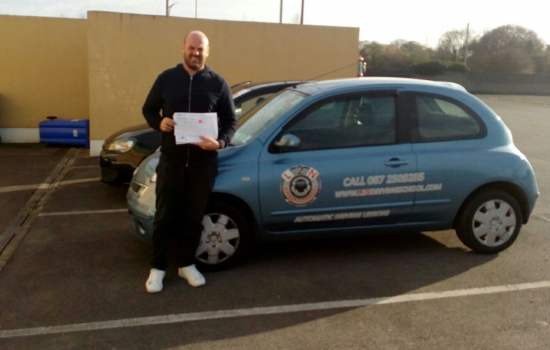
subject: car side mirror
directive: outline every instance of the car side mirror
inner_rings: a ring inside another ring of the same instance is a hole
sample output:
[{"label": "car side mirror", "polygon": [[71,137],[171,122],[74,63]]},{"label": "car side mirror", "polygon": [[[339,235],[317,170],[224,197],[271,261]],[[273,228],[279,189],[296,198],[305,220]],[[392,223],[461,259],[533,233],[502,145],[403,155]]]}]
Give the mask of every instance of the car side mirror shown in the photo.
[{"label": "car side mirror", "polygon": [[290,134],[284,134],[279,140],[274,142],[275,146],[282,150],[297,150],[300,146],[301,142],[300,138],[294,135]]}]

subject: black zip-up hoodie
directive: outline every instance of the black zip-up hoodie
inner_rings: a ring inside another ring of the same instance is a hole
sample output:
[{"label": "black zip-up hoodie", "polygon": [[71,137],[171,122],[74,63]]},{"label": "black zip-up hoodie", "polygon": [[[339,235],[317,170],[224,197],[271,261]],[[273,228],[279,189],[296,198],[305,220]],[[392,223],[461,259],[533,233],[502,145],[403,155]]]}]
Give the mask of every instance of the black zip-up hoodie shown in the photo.
[{"label": "black zip-up hoodie", "polygon": [[[225,79],[206,66],[192,76],[185,69],[181,63],[175,67],[166,70],[158,76],[151,89],[142,108],[142,112],[149,125],[156,130],[160,130],[160,122],[163,117],[173,118],[173,114],[179,112],[189,112],[198,113],[217,112],[219,129],[218,140],[223,148],[229,144],[236,130],[236,123],[235,109],[231,91],[229,86]],[[217,151],[206,151],[197,146],[186,144],[176,146],[174,132],[162,132],[161,152],[191,160],[206,160],[217,156]]]}]

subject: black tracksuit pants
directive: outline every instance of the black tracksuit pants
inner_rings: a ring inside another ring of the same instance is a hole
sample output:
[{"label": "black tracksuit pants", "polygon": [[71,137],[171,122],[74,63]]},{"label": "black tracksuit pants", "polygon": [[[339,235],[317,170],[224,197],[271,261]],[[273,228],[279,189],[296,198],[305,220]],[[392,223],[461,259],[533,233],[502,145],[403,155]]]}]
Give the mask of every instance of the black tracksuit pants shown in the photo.
[{"label": "black tracksuit pants", "polygon": [[179,157],[161,154],[157,168],[156,207],[153,236],[153,255],[151,263],[152,268],[164,270],[168,267],[168,251],[169,243],[173,240],[177,244],[175,260],[179,267],[189,266],[194,263],[195,254],[199,244],[202,231],[202,222],[206,205],[213,188],[217,171],[217,157],[202,161],[192,160],[187,163]]}]

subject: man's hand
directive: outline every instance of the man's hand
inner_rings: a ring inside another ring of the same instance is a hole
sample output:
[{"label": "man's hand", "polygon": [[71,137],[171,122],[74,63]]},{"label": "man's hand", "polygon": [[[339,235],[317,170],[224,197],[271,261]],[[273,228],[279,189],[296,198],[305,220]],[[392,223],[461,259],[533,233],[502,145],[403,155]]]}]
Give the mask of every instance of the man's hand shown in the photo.
[{"label": "man's hand", "polygon": [[220,143],[216,140],[208,137],[202,136],[200,136],[201,140],[203,140],[202,142],[198,142],[190,143],[197,146],[203,149],[204,150],[216,150],[220,149]]},{"label": "man's hand", "polygon": [[176,124],[176,122],[172,119],[168,117],[163,117],[160,124],[160,130],[164,132],[171,132],[173,131]]}]

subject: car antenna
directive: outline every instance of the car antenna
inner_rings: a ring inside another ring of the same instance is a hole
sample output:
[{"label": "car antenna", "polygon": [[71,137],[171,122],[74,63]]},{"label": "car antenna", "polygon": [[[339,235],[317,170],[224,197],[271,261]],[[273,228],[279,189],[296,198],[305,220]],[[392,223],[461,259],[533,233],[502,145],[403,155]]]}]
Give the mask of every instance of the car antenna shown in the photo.
[{"label": "car antenna", "polygon": [[353,62],[355,63],[350,64],[332,71],[322,74],[313,78],[307,80],[317,80],[319,78],[335,72],[345,69],[351,66],[354,66],[358,63]]}]

